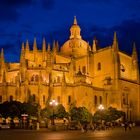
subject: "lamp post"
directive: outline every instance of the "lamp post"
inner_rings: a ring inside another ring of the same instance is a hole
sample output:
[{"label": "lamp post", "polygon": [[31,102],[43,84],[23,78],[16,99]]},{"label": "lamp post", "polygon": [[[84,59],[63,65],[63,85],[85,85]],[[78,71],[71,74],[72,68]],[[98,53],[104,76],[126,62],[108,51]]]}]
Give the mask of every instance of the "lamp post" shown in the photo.
[{"label": "lamp post", "polygon": [[55,125],[54,118],[54,107],[58,105],[58,102],[56,100],[52,100],[52,102],[51,100],[49,104],[52,106],[53,115],[52,113],[52,125]]},{"label": "lamp post", "polygon": [[98,108],[101,114],[101,124],[102,122],[102,112],[104,109],[104,107],[101,103]]}]

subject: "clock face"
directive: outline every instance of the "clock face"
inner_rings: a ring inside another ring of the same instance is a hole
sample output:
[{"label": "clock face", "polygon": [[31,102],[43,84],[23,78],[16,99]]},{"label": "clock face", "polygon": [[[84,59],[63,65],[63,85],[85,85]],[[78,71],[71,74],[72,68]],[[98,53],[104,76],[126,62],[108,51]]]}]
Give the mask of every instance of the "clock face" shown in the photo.
[{"label": "clock face", "polygon": [[123,72],[125,72],[125,68],[123,64],[120,65],[120,70]]}]

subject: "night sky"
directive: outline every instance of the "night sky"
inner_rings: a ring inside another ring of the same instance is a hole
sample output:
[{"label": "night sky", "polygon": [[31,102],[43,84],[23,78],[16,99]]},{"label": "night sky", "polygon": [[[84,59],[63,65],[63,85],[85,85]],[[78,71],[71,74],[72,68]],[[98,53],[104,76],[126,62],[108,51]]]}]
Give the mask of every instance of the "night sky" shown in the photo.
[{"label": "night sky", "polygon": [[38,48],[41,48],[42,38],[45,37],[47,42],[52,44],[53,40],[59,40],[60,47],[65,41],[69,39],[69,30],[73,22],[73,17],[76,16],[78,23],[81,28],[81,34],[83,39],[91,44],[94,37],[96,36],[101,47],[104,47],[112,44],[112,42],[114,31],[116,31],[118,37],[120,50],[127,52],[130,55],[132,51],[132,44],[135,40],[136,43],[137,51],[140,52],[140,0],[0,0],[0,48],[4,48],[5,61],[10,62],[18,62],[19,60],[21,45],[21,43],[27,39],[29,40],[30,45],[32,45],[35,36],[37,40]]}]

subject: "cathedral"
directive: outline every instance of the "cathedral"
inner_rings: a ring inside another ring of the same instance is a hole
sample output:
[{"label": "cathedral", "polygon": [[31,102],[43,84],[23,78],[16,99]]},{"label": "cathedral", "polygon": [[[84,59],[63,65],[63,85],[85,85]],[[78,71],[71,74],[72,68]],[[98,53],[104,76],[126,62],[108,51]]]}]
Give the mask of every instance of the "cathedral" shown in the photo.
[{"label": "cathedral", "polygon": [[106,108],[110,107],[114,107],[125,112],[127,119],[134,121],[140,121],[140,78],[139,73],[138,58],[135,44],[134,43],[132,53],[133,54],[129,55],[119,50],[119,47],[116,32],[112,40],[112,44],[103,48],[98,48],[98,42],[95,38],[91,47],[88,42],[84,41],[80,33],[81,29],[77,22],[76,16],[74,18],[74,22],[70,29],[70,35],[68,40],[60,47],[57,41],[54,41],[51,47],[49,43],[47,46],[44,38],[42,44],[42,49],[38,50],[36,39],[34,39],[33,47],[32,51],[28,40],[22,44],[20,58],[20,62],[16,63],[11,63],[5,62],[4,55],[4,51],[5,50],[1,49],[0,61],[0,103],[13,100],[23,102],[27,102],[30,96],[33,96],[33,101],[40,104],[41,108],[43,108],[52,100],[56,100],[59,104],[63,104],[68,112],[70,105],[74,104],[78,107],[83,106],[87,108],[92,114],[96,111],[101,104]]}]

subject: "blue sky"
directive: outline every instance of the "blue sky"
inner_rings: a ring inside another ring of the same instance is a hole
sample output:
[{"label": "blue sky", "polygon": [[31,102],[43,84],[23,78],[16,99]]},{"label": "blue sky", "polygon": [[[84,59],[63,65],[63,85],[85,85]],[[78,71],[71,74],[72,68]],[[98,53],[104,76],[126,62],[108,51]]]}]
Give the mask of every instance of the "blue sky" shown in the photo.
[{"label": "blue sky", "polygon": [[0,48],[4,48],[4,52],[6,61],[11,62],[15,62],[19,61],[19,55],[21,47],[21,42],[25,42],[27,38],[31,46],[34,37],[36,37],[38,45],[38,48],[41,48],[42,38],[45,37],[47,43],[52,43],[54,39],[59,41],[60,47],[69,37],[69,29],[73,22],[73,17],[76,16],[79,24],[81,28],[81,32],[83,39],[87,41],[91,44],[94,37],[96,36],[101,47],[104,47],[108,45],[111,45],[114,31],[116,30],[119,42],[119,47],[122,51],[126,51],[127,53],[131,54],[133,41],[136,41],[137,51],[140,52],[140,0],[0,0]]}]

